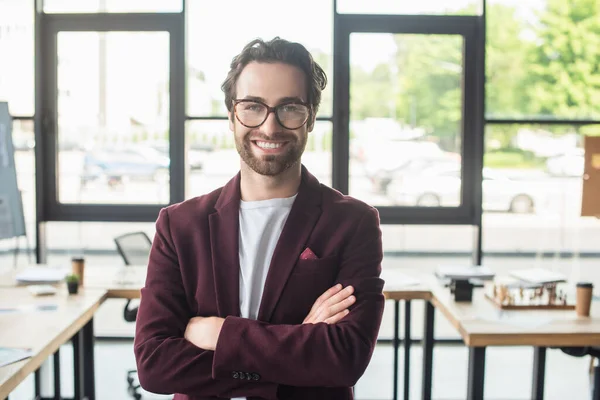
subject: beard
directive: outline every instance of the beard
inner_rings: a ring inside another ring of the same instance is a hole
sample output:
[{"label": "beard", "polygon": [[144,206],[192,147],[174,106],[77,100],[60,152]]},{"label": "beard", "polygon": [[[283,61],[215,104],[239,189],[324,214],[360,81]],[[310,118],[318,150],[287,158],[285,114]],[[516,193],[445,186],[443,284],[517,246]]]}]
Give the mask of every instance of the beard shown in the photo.
[{"label": "beard", "polygon": [[[299,162],[306,146],[307,138],[306,134],[300,136],[293,134],[278,134],[268,137],[262,134],[256,134],[252,135],[252,130],[242,137],[235,135],[235,142],[237,151],[244,162],[253,170],[260,175],[271,176],[279,175]],[[250,138],[251,135],[253,140],[276,140],[287,141],[284,152],[276,155],[265,155],[257,156],[253,150],[254,146]]]}]

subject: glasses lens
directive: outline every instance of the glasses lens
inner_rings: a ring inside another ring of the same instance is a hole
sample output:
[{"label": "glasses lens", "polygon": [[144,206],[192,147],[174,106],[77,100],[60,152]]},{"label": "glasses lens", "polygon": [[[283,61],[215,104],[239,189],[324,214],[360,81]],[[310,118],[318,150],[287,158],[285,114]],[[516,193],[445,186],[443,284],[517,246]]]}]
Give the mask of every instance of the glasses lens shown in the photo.
[{"label": "glasses lens", "polygon": [[267,108],[262,104],[252,101],[242,101],[237,103],[235,107],[236,114],[241,123],[247,126],[254,127],[261,125],[265,119],[267,111]]},{"label": "glasses lens", "polygon": [[309,108],[303,104],[293,103],[288,104],[284,104],[277,107],[277,115],[280,122],[285,128],[290,129],[296,129],[302,126],[308,120],[309,116]]}]

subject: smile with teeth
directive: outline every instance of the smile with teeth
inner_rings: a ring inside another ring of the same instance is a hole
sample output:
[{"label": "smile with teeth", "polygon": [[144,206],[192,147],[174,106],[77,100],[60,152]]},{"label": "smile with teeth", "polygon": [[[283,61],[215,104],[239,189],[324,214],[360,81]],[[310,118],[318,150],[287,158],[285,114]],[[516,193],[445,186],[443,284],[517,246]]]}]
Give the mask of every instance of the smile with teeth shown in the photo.
[{"label": "smile with teeth", "polygon": [[258,147],[266,149],[274,149],[282,147],[285,144],[281,142],[279,143],[267,142],[261,141],[257,141],[255,142]]}]

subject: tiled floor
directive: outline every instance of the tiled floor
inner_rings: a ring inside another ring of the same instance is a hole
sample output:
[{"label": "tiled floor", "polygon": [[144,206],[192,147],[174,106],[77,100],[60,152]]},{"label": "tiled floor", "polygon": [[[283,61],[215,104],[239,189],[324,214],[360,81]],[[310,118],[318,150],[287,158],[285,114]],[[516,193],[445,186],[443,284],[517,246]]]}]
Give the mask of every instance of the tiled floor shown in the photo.
[{"label": "tiled floor", "polygon": [[[518,400],[530,398],[533,354],[530,347],[488,348],[486,363],[485,398],[495,400]],[[135,367],[131,341],[98,341],[96,349],[96,366],[97,398],[101,400],[112,400],[127,399],[125,375],[127,370]],[[547,356],[545,400],[588,400],[589,396],[588,358],[575,358],[564,355],[558,350],[549,350]],[[437,400],[460,400],[466,398],[467,373],[467,349],[462,346],[437,346],[434,351],[433,398]],[[378,345],[368,368],[356,388],[357,399],[392,399],[392,350],[390,345]],[[124,302],[119,300],[110,300],[102,306],[95,319],[96,334],[100,336],[127,336],[133,334],[133,325],[122,321],[121,312]],[[569,276],[578,275],[594,280],[600,286],[600,262],[596,260],[547,260],[547,266],[564,272]],[[421,397],[421,347],[414,346],[411,353],[411,376],[410,398],[414,400]],[[384,268],[395,268],[408,267],[428,270],[447,260],[437,259],[395,259],[384,260]],[[65,345],[61,350],[63,383],[63,397],[72,396],[72,380],[70,376],[71,348]],[[486,259],[487,264],[501,270],[531,266],[533,259]],[[416,301],[412,303],[412,337],[420,337],[422,331],[423,303]],[[10,400],[33,400],[33,380],[30,376],[11,396]],[[441,315],[436,314],[436,337],[459,337]],[[388,303],[380,333],[381,337],[391,337],[393,330],[392,303]],[[89,257],[89,265],[119,261],[113,257]],[[0,268],[9,268],[13,261],[0,258]],[[400,358],[400,393],[402,393],[402,370],[403,360],[401,351]],[[145,394],[144,398],[161,399],[166,397]],[[53,263],[65,261],[59,257],[54,257]],[[535,265],[541,266],[544,262]]]}]

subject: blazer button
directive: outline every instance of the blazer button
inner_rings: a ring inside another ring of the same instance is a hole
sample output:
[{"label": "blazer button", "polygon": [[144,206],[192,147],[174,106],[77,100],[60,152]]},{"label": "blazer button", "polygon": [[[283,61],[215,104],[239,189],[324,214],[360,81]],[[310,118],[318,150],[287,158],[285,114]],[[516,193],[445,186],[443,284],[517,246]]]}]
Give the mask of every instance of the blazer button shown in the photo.
[{"label": "blazer button", "polygon": [[232,378],[237,379],[241,378],[240,377],[238,372],[232,372]]},{"label": "blazer button", "polygon": [[252,374],[252,379],[255,381],[259,381],[261,377],[260,376],[259,374],[255,373]]},{"label": "blazer button", "polygon": [[252,374],[250,373],[246,373],[246,376],[245,376],[247,380],[252,380]]}]

